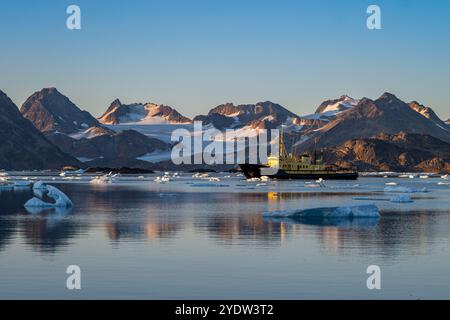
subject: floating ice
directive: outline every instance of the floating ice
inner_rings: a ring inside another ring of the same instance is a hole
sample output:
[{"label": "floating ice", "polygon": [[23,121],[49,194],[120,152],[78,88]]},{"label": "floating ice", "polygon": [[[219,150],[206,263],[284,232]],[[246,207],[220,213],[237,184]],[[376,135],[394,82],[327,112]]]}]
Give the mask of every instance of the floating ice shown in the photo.
[{"label": "floating ice", "polygon": [[45,190],[47,189],[47,185],[42,181],[39,181],[35,182],[33,186],[33,190]]},{"label": "floating ice", "polygon": [[264,217],[279,217],[283,218],[287,217],[294,218],[339,218],[355,218],[362,217],[369,218],[367,217],[375,218],[379,217],[379,210],[377,206],[372,204],[366,205],[354,205],[339,207],[334,207],[316,208],[300,210],[280,210],[269,212],[262,213]]},{"label": "floating ice", "polygon": [[[55,187],[47,184],[44,194],[55,201],[53,203],[42,201],[44,200],[34,197],[27,201],[24,206],[27,207],[51,208],[60,207],[72,207],[73,205],[72,201],[61,191]],[[36,190],[42,190],[41,188]]]},{"label": "floating ice", "polygon": [[400,186],[388,186],[384,188],[384,192],[404,193],[421,193],[419,192],[425,193],[429,191],[425,188],[419,189],[413,189],[408,187]]},{"label": "floating ice", "polygon": [[24,180],[20,180],[22,181],[15,181],[14,184],[15,187],[30,187],[32,183],[30,181]]},{"label": "floating ice", "polygon": [[110,173],[107,175],[93,177],[90,181],[91,184],[97,184],[101,185],[114,183],[113,182],[114,180]]},{"label": "floating ice", "polygon": [[229,185],[225,184],[221,184],[209,182],[196,182],[189,185],[192,187],[229,187]]},{"label": "floating ice", "polygon": [[209,174],[207,173],[201,173],[199,172],[194,174],[193,173],[192,178],[199,178],[203,179],[204,178],[208,178],[209,176]]},{"label": "floating ice", "polygon": [[160,183],[164,183],[168,182],[172,180],[170,176],[169,175],[165,175],[163,176],[159,176],[154,179],[155,182]]},{"label": "floating ice", "polygon": [[397,186],[397,183],[395,182],[389,182],[384,184],[387,186]]},{"label": "floating ice", "polygon": [[409,195],[405,194],[403,195],[397,195],[390,198],[390,201],[396,203],[409,203],[414,202]]}]

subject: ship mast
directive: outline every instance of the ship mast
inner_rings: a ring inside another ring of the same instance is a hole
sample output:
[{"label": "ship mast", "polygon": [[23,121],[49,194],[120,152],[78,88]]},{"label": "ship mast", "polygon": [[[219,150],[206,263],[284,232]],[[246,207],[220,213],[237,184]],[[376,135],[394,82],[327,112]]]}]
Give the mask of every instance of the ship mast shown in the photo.
[{"label": "ship mast", "polygon": [[283,123],[280,128],[280,133],[279,150],[279,157],[280,159],[284,159],[286,156],[286,152],[284,142],[283,125]]}]

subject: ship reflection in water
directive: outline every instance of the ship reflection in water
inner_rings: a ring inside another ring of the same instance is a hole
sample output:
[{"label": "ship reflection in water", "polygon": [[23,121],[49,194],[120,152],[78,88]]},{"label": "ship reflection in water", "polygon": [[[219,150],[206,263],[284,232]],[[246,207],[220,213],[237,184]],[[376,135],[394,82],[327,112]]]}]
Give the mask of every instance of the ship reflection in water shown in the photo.
[{"label": "ship reflection in water", "polygon": [[[410,275],[421,270],[439,271],[442,267],[427,264],[428,259],[438,254],[449,262],[449,212],[412,207],[407,211],[383,209],[380,219],[318,219],[264,218],[262,212],[316,206],[338,205],[350,202],[355,193],[248,192],[163,192],[127,186],[103,188],[87,185],[65,184],[57,186],[72,198],[75,205],[74,209],[60,210],[49,209],[39,212],[27,212],[22,205],[31,195],[31,191],[13,192],[0,192],[0,279],[16,279],[0,290],[0,297],[39,297],[39,290],[23,293],[26,283],[21,281],[21,273],[26,272],[45,278],[48,298],[66,294],[54,285],[55,277],[45,272],[78,262],[101,278],[96,280],[97,289],[93,291],[86,290],[85,297],[180,298],[192,289],[199,298],[235,298],[234,292],[239,290],[239,298],[299,298],[308,293],[294,286],[307,284],[316,297],[350,297],[361,294],[360,289],[348,288],[348,295],[341,296],[338,291],[331,293],[323,281],[323,273],[334,268],[341,277],[350,277],[346,272],[375,263],[395,269],[396,264]],[[112,293],[107,290],[108,273],[123,284],[124,290]],[[437,203],[449,200],[424,197],[424,201]],[[425,296],[436,296],[439,290],[431,289]],[[391,296],[409,298],[401,290]],[[405,267],[405,261],[414,261],[414,267]],[[211,283],[201,285],[203,276]],[[137,276],[149,271],[142,281]],[[318,281],[318,289],[313,286],[312,280]],[[231,284],[245,287],[232,289]],[[415,298],[421,294],[412,289]],[[241,278],[246,280],[245,284],[238,284]],[[158,290],[148,292],[148,287]],[[185,286],[177,290],[177,284]]]}]

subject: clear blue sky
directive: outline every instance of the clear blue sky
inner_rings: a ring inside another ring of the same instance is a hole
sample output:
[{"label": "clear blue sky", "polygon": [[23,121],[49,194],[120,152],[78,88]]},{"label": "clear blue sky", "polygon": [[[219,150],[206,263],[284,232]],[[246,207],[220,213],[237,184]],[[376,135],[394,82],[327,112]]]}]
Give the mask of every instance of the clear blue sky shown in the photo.
[{"label": "clear blue sky", "polygon": [[[311,113],[322,100],[346,94],[356,97],[376,98],[387,90],[407,101],[416,100],[434,108],[442,118],[450,117],[450,1],[442,0],[337,1],[263,0],[116,0],[55,0],[25,1],[1,1],[0,8],[0,86],[19,106],[33,92],[44,87],[55,86],[81,107],[99,116],[116,97],[126,103],[151,101],[173,106],[188,116],[206,112],[211,108],[224,102],[247,103],[269,100],[280,103],[298,114]],[[70,4],[80,5],[82,12],[82,28],[79,32],[66,30],[66,7]],[[366,9],[369,4],[378,4],[382,10],[382,30],[371,31],[366,28]]]}]

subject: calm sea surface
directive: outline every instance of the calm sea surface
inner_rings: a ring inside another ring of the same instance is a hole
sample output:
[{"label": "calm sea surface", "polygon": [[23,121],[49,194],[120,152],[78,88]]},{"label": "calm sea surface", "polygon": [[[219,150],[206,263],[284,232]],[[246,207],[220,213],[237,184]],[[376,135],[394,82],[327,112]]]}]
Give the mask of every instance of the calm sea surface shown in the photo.
[{"label": "calm sea surface", "polygon": [[[48,182],[64,191],[74,201],[73,209],[48,210],[40,212],[27,212],[22,205],[33,196],[31,189],[0,190],[0,298],[46,298],[203,299],[383,299],[411,299],[450,299],[450,186],[440,179],[361,178],[357,181],[326,182],[326,188],[306,188],[303,181],[248,182],[236,175],[215,174],[221,181],[212,182],[193,178],[188,173],[167,183],[154,183],[155,174],[141,179],[134,177],[121,177],[111,185],[90,185],[88,176],[60,177],[53,174],[34,173],[9,174],[12,180],[27,177]],[[350,205],[375,203],[381,210],[380,219],[302,220],[264,218],[261,214],[267,211]],[[393,194],[382,191],[388,181],[418,190],[425,188],[429,191],[410,194],[414,203],[395,203],[388,201]],[[80,265],[82,290],[66,290],[66,268],[70,265]],[[368,290],[366,284],[368,265],[378,265],[381,269],[382,290]],[[373,200],[354,200],[368,197]]]}]

